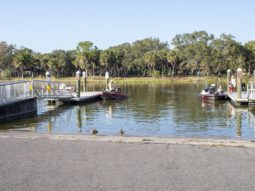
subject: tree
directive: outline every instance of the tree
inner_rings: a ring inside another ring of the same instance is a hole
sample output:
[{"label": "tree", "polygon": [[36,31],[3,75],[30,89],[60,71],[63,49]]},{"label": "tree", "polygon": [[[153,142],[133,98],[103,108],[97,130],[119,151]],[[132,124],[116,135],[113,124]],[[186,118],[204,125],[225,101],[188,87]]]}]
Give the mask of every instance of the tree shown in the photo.
[{"label": "tree", "polygon": [[150,76],[152,76],[153,72],[154,74],[156,62],[157,57],[156,52],[152,51],[145,53],[144,56],[144,61],[146,65],[149,69],[150,73]]},{"label": "tree", "polygon": [[16,69],[20,72],[22,77],[23,77],[23,71],[28,68],[33,66],[33,63],[34,59],[32,50],[27,48],[22,48],[16,52],[14,58],[13,64],[15,68]]},{"label": "tree", "polygon": [[175,49],[171,50],[170,50],[167,55],[167,59],[170,64],[171,68],[171,77],[173,77],[177,70],[177,67],[180,61],[179,50]]},{"label": "tree", "polygon": [[239,67],[244,67],[245,59],[245,51],[242,45],[234,40],[234,37],[231,35],[222,34],[218,39],[213,40],[212,45],[211,43],[212,49],[212,56],[213,68],[215,74],[222,73],[226,73],[227,69],[231,68],[235,70]]},{"label": "tree", "polygon": [[0,42],[0,69],[5,69],[9,68],[10,70],[11,66],[11,65],[13,57],[13,53],[15,49],[13,45],[9,45],[5,42]]},{"label": "tree", "polygon": [[255,41],[250,41],[248,42],[247,42],[244,46],[246,50],[247,66],[249,74],[251,74],[252,70],[254,70],[255,68]]},{"label": "tree", "polygon": [[186,33],[182,35],[177,35],[173,38],[172,43],[173,44],[175,49],[180,51],[182,59],[186,61],[182,62],[185,63],[187,67],[191,70],[193,74],[199,74],[202,66],[202,70],[206,69],[204,68],[208,68],[207,66],[210,61],[210,45],[214,37],[211,33],[210,35],[205,31],[196,31],[190,34]]}]

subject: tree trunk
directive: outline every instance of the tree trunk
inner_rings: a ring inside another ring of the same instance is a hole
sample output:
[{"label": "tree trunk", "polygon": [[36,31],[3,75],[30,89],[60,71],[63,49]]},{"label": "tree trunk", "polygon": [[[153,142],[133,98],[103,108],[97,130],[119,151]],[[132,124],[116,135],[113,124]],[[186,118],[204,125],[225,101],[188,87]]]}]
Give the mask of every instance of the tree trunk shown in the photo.
[{"label": "tree trunk", "polygon": [[174,76],[175,68],[175,63],[172,68],[171,78],[172,77]]}]

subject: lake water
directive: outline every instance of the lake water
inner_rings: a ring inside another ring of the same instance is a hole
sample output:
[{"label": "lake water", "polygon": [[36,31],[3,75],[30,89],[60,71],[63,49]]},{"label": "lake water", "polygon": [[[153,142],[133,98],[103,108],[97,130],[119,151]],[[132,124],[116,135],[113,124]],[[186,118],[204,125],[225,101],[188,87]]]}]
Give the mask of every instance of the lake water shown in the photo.
[{"label": "lake water", "polygon": [[[125,135],[134,136],[151,136],[174,137],[189,137],[230,138],[255,139],[255,114],[254,110],[249,110],[248,107],[241,108],[237,108],[227,101],[217,101],[203,102],[198,93],[204,88],[203,84],[170,84],[156,84],[128,85],[129,98],[125,100],[113,101],[106,101],[102,100],[88,104],[65,106],[61,105],[55,106],[47,106],[46,102],[42,100],[38,100],[38,114],[37,116],[6,123],[0,123],[0,129],[3,131],[19,131],[43,133],[84,134],[89,134],[91,129],[97,129],[99,135],[118,135],[121,128],[125,131]],[[88,91],[98,91],[103,89],[103,85],[90,86]]]}]

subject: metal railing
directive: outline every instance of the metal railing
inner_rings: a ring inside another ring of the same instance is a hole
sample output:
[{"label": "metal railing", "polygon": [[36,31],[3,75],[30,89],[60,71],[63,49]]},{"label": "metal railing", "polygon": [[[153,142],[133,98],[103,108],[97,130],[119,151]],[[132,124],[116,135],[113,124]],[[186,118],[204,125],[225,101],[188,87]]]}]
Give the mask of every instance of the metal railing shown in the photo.
[{"label": "metal railing", "polygon": [[247,86],[247,93],[255,93],[255,81],[252,81],[248,83]]},{"label": "metal railing", "polygon": [[255,100],[255,81],[250,81],[247,85],[247,89],[248,97],[250,101],[253,100]]},{"label": "metal railing", "polygon": [[32,82],[28,81],[22,81],[8,82],[0,83],[0,105],[13,102],[18,100],[25,99],[33,97],[36,97],[40,99],[53,99],[70,98],[75,97],[74,93],[75,89],[74,87],[67,87],[66,84],[59,82],[53,82],[42,80],[33,80]]},{"label": "metal railing", "polygon": [[33,97],[33,92],[31,91],[30,82],[28,81],[17,81],[15,82],[8,82],[0,83],[0,105],[16,101],[22,99]]},{"label": "metal railing", "polygon": [[36,96],[41,99],[47,99],[52,98],[56,99],[61,98],[74,97],[74,88],[70,87],[67,87],[66,84],[59,82],[54,82],[42,80],[33,80],[32,83],[33,91]]}]

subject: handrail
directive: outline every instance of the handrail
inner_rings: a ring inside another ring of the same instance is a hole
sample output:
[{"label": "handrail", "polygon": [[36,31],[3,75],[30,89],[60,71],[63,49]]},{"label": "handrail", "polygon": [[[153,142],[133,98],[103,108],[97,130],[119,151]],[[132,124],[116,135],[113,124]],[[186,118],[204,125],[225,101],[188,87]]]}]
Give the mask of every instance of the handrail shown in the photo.
[{"label": "handrail", "polygon": [[0,83],[0,104],[4,104],[18,100],[33,97],[33,95],[29,88],[30,84],[30,82],[28,81],[26,81],[22,80],[24,81],[19,81],[3,83]]},{"label": "handrail", "polygon": [[0,86],[12,85],[16,84],[27,83],[29,82],[30,84],[30,81],[22,80],[18,80],[20,81],[15,81],[11,82],[13,81],[7,82],[0,82]]}]

